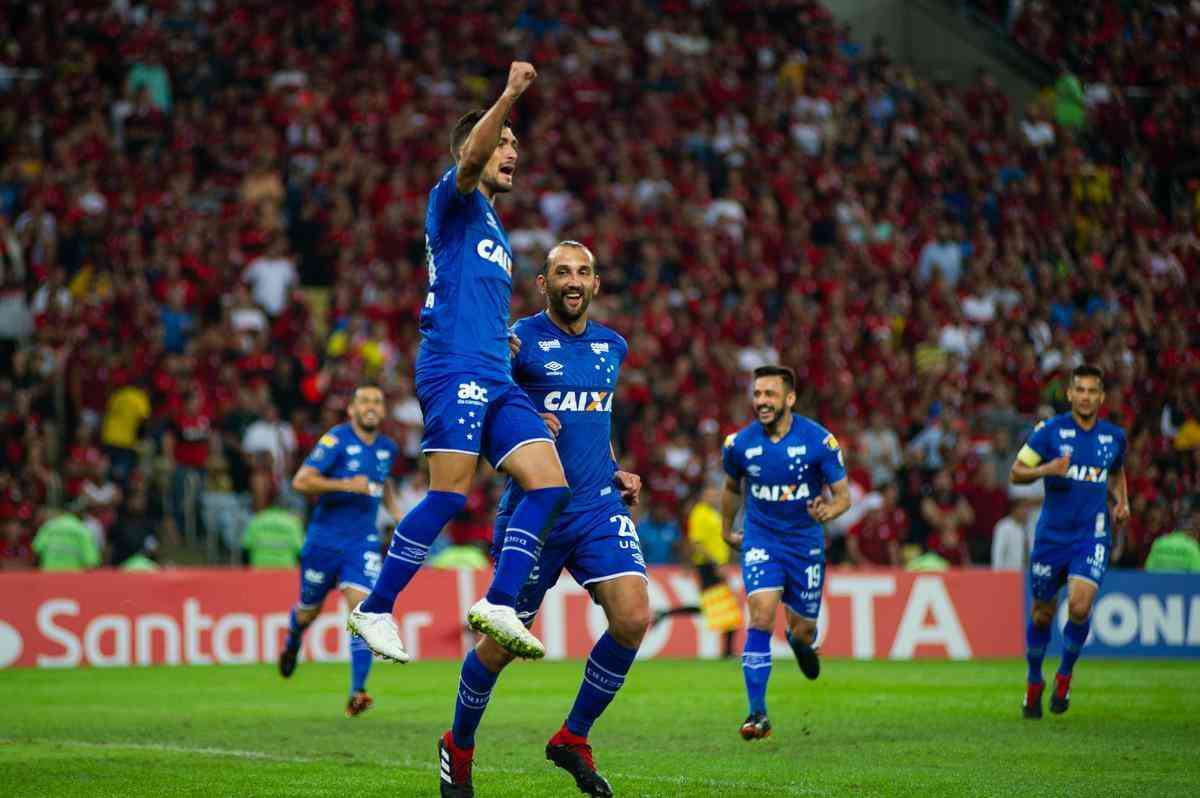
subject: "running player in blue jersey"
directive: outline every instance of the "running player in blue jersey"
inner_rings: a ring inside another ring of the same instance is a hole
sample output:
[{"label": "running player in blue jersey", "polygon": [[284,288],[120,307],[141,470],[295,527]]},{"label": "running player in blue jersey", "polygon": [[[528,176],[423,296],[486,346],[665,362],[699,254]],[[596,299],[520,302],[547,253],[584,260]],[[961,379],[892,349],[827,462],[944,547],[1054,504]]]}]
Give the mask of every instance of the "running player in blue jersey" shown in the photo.
[{"label": "running player in blue jersey", "polygon": [[420,319],[421,343],[415,367],[415,387],[426,425],[422,445],[430,470],[430,492],[398,525],[374,591],[350,614],[348,625],[376,653],[395,662],[408,660],[392,615],[395,600],[420,567],[439,532],[464,506],[480,454],[526,489],[524,497],[511,514],[488,593],[468,611],[468,624],[517,657],[539,658],[545,649],[521,622],[514,608],[517,594],[535,564],[543,538],[571,496],[551,435],[526,394],[513,382],[509,360],[509,319],[511,291],[511,247],[492,205],[498,195],[511,191],[518,157],[517,140],[505,117],[537,75],[530,63],[513,62],[504,92],[490,109],[464,115],[451,133],[451,152],[455,163],[430,191],[425,224],[429,289]]},{"label": "running player in blue jersey", "polygon": [[[768,737],[771,731],[764,700],[771,667],[770,642],[780,601],[785,606],[789,642],[805,677],[816,680],[821,666],[814,646],[824,581],[825,546],[823,525],[848,510],[851,502],[842,454],[835,437],[817,422],[792,412],[796,400],[794,372],[783,366],[763,366],[753,371],[752,402],[758,420],[728,437],[724,443],[723,464],[727,477],[721,503],[724,537],[730,545],[741,549],[743,581],[750,610],[750,622],[743,653],[743,672],[749,700],[749,714],[739,730],[746,741]],[[743,531],[734,531],[734,521],[742,498],[743,484],[747,492]]]},{"label": "running player in blue jersey", "polygon": [[[322,436],[292,480],[295,490],[318,498],[309,521],[306,539],[300,558],[300,599],[290,614],[288,639],[278,661],[280,673],[287,679],[294,672],[304,632],[318,614],[328,592],[337,585],[351,608],[357,605],[368,594],[378,577],[381,565],[380,541],[375,529],[375,520],[381,499],[390,513],[398,510],[389,476],[398,450],[395,442],[378,432],[385,413],[384,393],[373,384],[357,387],[348,409],[349,423],[338,425]],[[350,638],[352,679],[346,715],[351,718],[369,709],[373,702],[366,692],[366,681],[373,655],[359,638]]]},{"label": "running player in blue jersey", "polygon": [[[588,739],[590,728],[623,684],[650,621],[644,562],[635,527],[624,503],[637,504],[641,479],[618,469],[611,447],[611,410],[620,367],[628,351],[622,336],[587,317],[588,306],[599,285],[594,256],[583,244],[565,240],[550,251],[536,284],[548,302],[545,312],[519,320],[513,328],[521,344],[513,360],[514,377],[544,413],[572,487],[573,498],[546,539],[538,563],[517,597],[516,609],[524,622],[531,624],[546,592],[556,583],[564,566],[606,613],[609,628],[591,650],[575,702],[564,724],[546,745],[546,758],[570,773],[583,793],[594,796],[612,796],[610,785],[596,771]],[[471,773],[476,731],[499,673],[514,657],[491,639],[484,637],[464,660],[453,725],[438,742],[442,796],[473,796]],[[511,478],[497,514],[495,548],[502,549],[507,521],[519,506],[523,491]]]},{"label": "running player in blue jersey", "polygon": [[[1043,686],[1042,665],[1060,590],[1065,583],[1068,590],[1068,618],[1063,629],[1063,652],[1050,702],[1050,710],[1058,715],[1068,710],[1072,671],[1089,634],[1091,608],[1110,561],[1112,522],[1124,523],[1130,515],[1124,465],[1127,438],[1123,429],[1097,416],[1104,399],[1103,373],[1099,368],[1083,365],[1073,370],[1067,396],[1072,411],[1038,423],[1012,466],[1010,477],[1013,484],[1027,484],[1044,477],[1045,492],[1030,558],[1032,609],[1026,637],[1028,673],[1023,715],[1030,719],[1041,719]],[[1115,502],[1110,516],[1108,502],[1110,492]]]}]

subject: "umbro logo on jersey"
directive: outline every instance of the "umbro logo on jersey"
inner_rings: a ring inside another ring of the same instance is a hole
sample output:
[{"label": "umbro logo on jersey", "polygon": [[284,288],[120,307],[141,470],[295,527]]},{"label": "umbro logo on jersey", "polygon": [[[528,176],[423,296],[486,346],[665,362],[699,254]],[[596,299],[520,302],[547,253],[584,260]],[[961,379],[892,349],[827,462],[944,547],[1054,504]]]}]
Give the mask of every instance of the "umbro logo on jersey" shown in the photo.
[{"label": "umbro logo on jersey", "polygon": [[550,339],[548,340],[538,340],[538,346],[542,351],[547,352],[553,349],[561,349],[561,342],[557,339]]},{"label": "umbro logo on jersey", "polygon": [[497,221],[491,213],[486,213],[486,220],[487,224],[498,230],[499,228]]},{"label": "umbro logo on jersey", "polygon": [[756,465],[752,465],[747,467],[746,471],[750,476],[755,477],[759,476],[761,472],[761,466]]},{"label": "umbro logo on jersey", "polygon": [[787,447],[787,457],[792,458],[802,456],[806,454],[807,448],[806,446],[800,446],[796,447]]},{"label": "umbro logo on jersey", "polygon": [[548,375],[561,376],[564,369],[564,365],[556,361],[550,361],[545,364],[545,368]]},{"label": "umbro logo on jersey", "polygon": [[745,453],[745,458],[748,460],[763,454],[763,448],[761,445],[754,447],[748,448]]},{"label": "umbro logo on jersey", "polygon": [[591,343],[591,350],[596,354],[600,354],[609,352],[609,343],[605,342],[600,343]]},{"label": "umbro logo on jersey", "polygon": [[1076,437],[1076,431],[1072,429],[1060,429],[1059,431],[1060,437],[1065,438],[1063,439]]},{"label": "umbro logo on jersey", "polygon": [[363,448],[359,445],[355,444],[346,447],[347,454],[352,455],[356,455],[360,453]]}]

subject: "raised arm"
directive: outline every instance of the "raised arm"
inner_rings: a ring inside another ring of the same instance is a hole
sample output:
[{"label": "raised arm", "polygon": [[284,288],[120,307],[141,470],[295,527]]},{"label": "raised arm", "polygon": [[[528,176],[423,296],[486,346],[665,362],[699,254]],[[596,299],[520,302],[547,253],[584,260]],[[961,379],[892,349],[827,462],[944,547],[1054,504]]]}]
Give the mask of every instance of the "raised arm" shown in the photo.
[{"label": "raised arm", "polygon": [[512,62],[506,86],[502,94],[475,125],[464,143],[459,157],[456,178],[456,188],[459,194],[465,195],[475,191],[485,167],[499,143],[504,123],[515,102],[533,81],[537,74],[532,64],[525,62]]}]

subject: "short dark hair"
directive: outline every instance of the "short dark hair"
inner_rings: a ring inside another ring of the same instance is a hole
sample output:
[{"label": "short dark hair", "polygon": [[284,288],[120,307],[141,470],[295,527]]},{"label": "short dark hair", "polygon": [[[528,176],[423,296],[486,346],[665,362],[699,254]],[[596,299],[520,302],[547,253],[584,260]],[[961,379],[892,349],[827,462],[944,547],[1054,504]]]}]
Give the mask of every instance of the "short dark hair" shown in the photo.
[{"label": "short dark hair", "polygon": [[764,365],[754,369],[753,374],[753,379],[756,380],[760,378],[773,377],[780,377],[788,391],[795,391],[796,383],[795,373],[791,368],[779,365]]},{"label": "short dark hair", "polygon": [[596,268],[596,259],[594,253],[584,244],[578,241],[568,239],[560,241],[549,249],[542,265],[541,274],[548,277],[550,262],[550,256],[553,251],[561,247],[568,247],[582,250],[588,257],[594,271]]},{"label": "short dark hair", "polygon": [[1102,389],[1104,386],[1104,371],[1099,367],[1085,364],[1074,368],[1071,375],[1072,379],[1072,384],[1077,378],[1091,377],[1096,378],[1099,382]]},{"label": "short dark hair", "polygon": [[357,384],[352,393],[352,400],[356,397],[359,391],[369,389],[378,390],[382,395],[386,395],[383,389],[379,383],[374,381],[364,381]]},{"label": "short dark hair", "polygon": [[[451,132],[450,139],[450,149],[453,160],[457,163],[460,149],[479,120],[487,113],[487,109],[476,109],[459,118]],[[502,123],[501,129],[507,127],[511,129],[511,122],[506,118]]]}]

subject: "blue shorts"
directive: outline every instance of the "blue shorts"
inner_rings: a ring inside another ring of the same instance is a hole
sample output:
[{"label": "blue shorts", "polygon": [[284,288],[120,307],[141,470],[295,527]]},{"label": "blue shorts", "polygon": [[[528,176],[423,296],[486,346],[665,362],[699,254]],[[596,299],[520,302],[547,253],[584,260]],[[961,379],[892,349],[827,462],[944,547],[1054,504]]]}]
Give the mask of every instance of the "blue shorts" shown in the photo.
[{"label": "blue shorts", "polygon": [[1052,601],[1069,578],[1078,578],[1092,583],[1099,587],[1107,570],[1110,544],[1107,539],[1096,539],[1089,537],[1082,537],[1074,541],[1064,542],[1045,540],[1038,536],[1035,540],[1030,557],[1030,580],[1033,599],[1040,601]]},{"label": "blue shorts", "polygon": [[547,441],[553,445],[553,439],[525,391],[508,379],[464,372],[438,372],[430,367],[417,373],[415,391],[424,417],[424,433],[421,445],[422,452],[458,452],[484,456],[494,468],[499,469],[507,455],[522,445],[534,441]]},{"label": "blue shorts", "polygon": [[805,619],[815,620],[819,617],[825,573],[824,545],[813,548],[801,542],[782,541],[764,536],[746,536],[742,548],[742,571],[744,587],[747,597],[761,591],[781,591],[784,605]]},{"label": "blue shorts", "polygon": [[[527,623],[531,623],[546,594],[556,583],[564,566],[578,584],[591,591],[591,585],[626,575],[646,576],[645,564],[635,526],[624,504],[607,504],[597,509],[561,515],[545,540],[537,563],[519,592],[515,607],[519,616]],[[499,556],[509,516],[497,516],[492,550],[494,559]]]},{"label": "blue shorts", "polygon": [[306,609],[320,608],[329,591],[335,587],[353,588],[369,594],[373,588],[383,566],[378,535],[372,534],[360,545],[349,545],[338,548],[306,543],[300,554],[300,607]]}]

